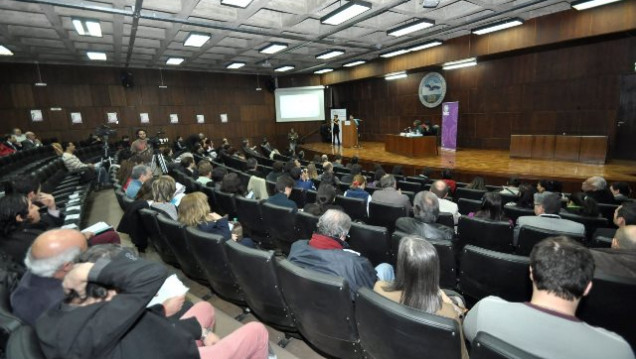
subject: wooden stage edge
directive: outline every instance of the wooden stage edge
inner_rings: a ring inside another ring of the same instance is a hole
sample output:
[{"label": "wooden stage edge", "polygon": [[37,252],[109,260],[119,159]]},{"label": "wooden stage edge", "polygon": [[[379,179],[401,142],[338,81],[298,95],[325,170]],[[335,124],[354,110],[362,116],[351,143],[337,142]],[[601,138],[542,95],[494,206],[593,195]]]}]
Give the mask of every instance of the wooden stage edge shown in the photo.
[{"label": "wooden stage edge", "polygon": [[564,190],[571,191],[580,190],[580,183],[585,179],[592,176],[602,176],[610,183],[614,181],[624,181],[630,183],[631,187],[636,189],[636,161],[611,160],[604,165],[599,165],[551,160],[538,160],[514,158],[509,158],[509,151],[497,150],[459,149],[455,151],[440,150],[439,155],[427,157],[413,158],[386,152],[383,142],[360,142],[361,148],[351,148],[333,147],[328,143],[309,143],[298,146],[305,152],[305,159],[311,160],[315,154],[328,154],[332,160],[334,155],[340,154],[345,158],[344,163],[348,162],[352,156],[358,156],[365,170],[371,170],[374,163],[380,163],[387,172],[391,172],[393,166],[402,165],[406,176],[420,173],[423,168],[428,167],[434,170],[433,178],[438,178],[440,169],[449,168],[453,169],[454,177],[458,181],[470,182],[474,176],[479,175],[485,178],[488,184],[497,185],[504,184],[506,180],[512,176],[516,176],[527,181],[535,181],[539,179],[553,179],[563,181],[565,186]]}]

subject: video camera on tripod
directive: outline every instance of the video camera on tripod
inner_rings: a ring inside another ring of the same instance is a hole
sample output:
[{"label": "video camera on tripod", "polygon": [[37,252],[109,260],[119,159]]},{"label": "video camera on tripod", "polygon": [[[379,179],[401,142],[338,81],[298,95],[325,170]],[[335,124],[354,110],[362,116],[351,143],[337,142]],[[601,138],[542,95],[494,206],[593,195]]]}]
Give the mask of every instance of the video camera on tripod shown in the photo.
[{"label": "video camera on tripod", "polygon": [[161,146],[166,145],[169,143],[169,138],[165,137],[165,133],[161,128],[160,131],[159,129],[155,135],[156,136],[150,137],[147,141],[148,143],[152,145],[156,152]]}]

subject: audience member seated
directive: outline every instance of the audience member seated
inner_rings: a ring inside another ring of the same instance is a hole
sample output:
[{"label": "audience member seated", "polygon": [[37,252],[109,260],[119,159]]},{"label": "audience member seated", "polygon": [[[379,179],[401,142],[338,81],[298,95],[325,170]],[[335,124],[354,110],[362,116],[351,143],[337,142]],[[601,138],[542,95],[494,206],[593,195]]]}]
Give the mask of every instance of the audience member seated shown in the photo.
[{"label": "audience member seated", "polygon": [[39,208],[35,205],[25,196],[21,194],[16,193],[6,195],[0,198],[0,227],[2,231],[0,241],[0,250],[13,257],[16,262],[20,263],[25,256],[28,249],[37,236],[45,230],[45,226],[40,223],[40,217]]},{"label": "audience member seated", "polygon": [[478,218],[490,220],[495,221],[508,221],[512,226],[512,221],[506,218],[503,213],[502,202],[501,195],[496,192],[486,192],[483,197],[480,208],[477,212],[472,212],[468,214],[469,217],[473,218]]},{"label": "audience member seated", "polygon": [[448,199],[448,197],[450,194],[450,188],[445,181],[441,180],[437,180],[430,186],[430,191],[438,197],[439,201],[439,211],[446,213],[452,213],[455,225],[457,225],[459,218],[461,215],[459,212],[458,205],[454,202]]},{"label": "audience member seated", "polygon": [[389,264],[383,263],[374,268],[369,260],[358,253],[350,250],[346,240],[351,224],[351,219],[346,213],[336,210],[328,210],[319,219],[317,229],[310,240],[300,240],[293,243],[288,258],[292,262],[302,267],[324,273],[341,277],[347,280],[353,298],[358,288],[364,287],[372,289],[377,280],[390,281],[394,280],[393,268]]},{"label": "audience member seated", "polygon": [[42,146],[41,142],[36,136],[33,132],[29,131],[24,134],[26,139],[22,141],[21,144],[23,150],[27,150],[38,147]]},{"label": "audience member seated", "polygon": [[467,189],[482,190],[486,190],[486,184],[484,178],[479,176],[476,176],[466,187]]},{"label": "audience member seated", "polygon": [[17,286],[12,293],[10,298],[13,314],[29,325],[34,326],[36,321],[45,311],[64,300],[64,292],[62,286],[64,275],[72,269],[75,259],[88,248],[86,238],[80,231],[69,229],[53,229],[45,232],[38,236],[29,249],[24,259],[27,270]]},{"label": "audience member seated", "polygon": [[386,174],[380,179],[380,184],[381,190],[377,190],[373,192],[372,197],[373,202],[378,203],[382,203],[392,205],[402,206],[406,209],[406,213],[408,214],[411,212],[412,206],[408,197],[400,192],[402,191],[396,188],[396,181],[394,176],[390,174]]},{"label": "audience member seated", "polygon": [[20,128],[15,128],[12,130],[12,134],[16,137],[16,140],[20,143],[25,140],[26,140],[26,138],[25,134],[23,134]]},{"label": "audience member seated", "polygon": [[592,197],[585,194],[581,192],[571,193],[568,198],[568,202],[565,210],[568,212],[579,215],[589,217],[599,217],[600,215],[597,203]]},{"label": "audience member seated", "polygon": [[374,172],[373,181],[367,185],[370,188],[381,188],[380,183],[381,178],[385,175],[386,175],[386,172],[381,167],[377,169]]},{"label": "audience member seated", "polygon": [[206,185],[210,182],[212,181],[212,174],[213,168],[212,164],[208,161],[200,161],[198,165],[198,167],[199,177],[195,180],[200,184],[205,186]]},{"label": "audience member seated", "polygon": [[[627,225],[636,225],[636,202],[625,202],[615,209],[614,214],[613,223],[619,228],[623,227]],[[595,230],[594,236],[599,236],[609,238],[613,238],[616,234],[616,228],[599,228]]]},{"label": "audience member seated", "polygon": [[602,177],[598,176],[594,176],[585,180],[582,184],[581,189],[586,195],[590,196],[595,199],[597,203],[615,204],[614,197],[610,191],[607,187],[607,181]]},{"label": "audience member seated", "polygon": [[[430,313],[456,320],[461,325],[461,321],[466,310],[461,303],[456,304],[439,288],[440,272],[440,261],[435,247],[422,237],[414,235],[402,237],[399,247],[394,282],[376,281],[374,291],[389,299],[407,306]],[[462,334],[462,359],[468,358]]]},{"label": "audience member seated", "polygon": [[332,209],[343,211],[342,207],[333,204],[335,200],[337,194],[336,190],[332,185],[323,183],[319,187],[317,191],[315,203],[308,203],[304,206],[303,211],[312,214],[316,216],[320,216],[324,214],[327,210]]},{"label": "audience member seated", "polygon": [[609,275],[625,277],[636,279],[636,225],[627,225],[619,228],[616,233],[612,241],[611,248],[597,248],[591,250],[596,266],[596,271]]},{"label": "audience member seated", "polygon": [[436,241],[443,240],[451,241],[455,239],[455,234],[454,229],[442,224],[436,223],[440,212],[439,204],[439,200],[436,195],[428,191],[421,191],[414,197],[414,217],[401,217],[396,220],[396,229],[402,232],[423,237],[427,239]]},{"label": "audience member seated", "polygon": [[218,166],[220,167],[215,167],[212,172],[212,181],[205,185],[209,187],[212,183],[214,187],[214,188],[220,190],[222,183],[223,179],[228,172],[226,168],[222,167]]},{"label": "audience member seated", "polygon": [[529,226],[541,229],[549,230],[581,237],[585,236],[585,228],[583,224],[569,220],[561,218],[558,214],[561,209],[561,204],[560,195],[552,192],[545,191],[541,193],[535,193],[534,198],[534,210],[535,216],[520,216],[517,220],[516,226],[514,230],[514,245],[517,245],[520,228],[524,226]]},{"label": "audience member seated", "polygon": [[153,199],[150,205],[151,208],[166,215],[170,218],[174,220],[178,219],[177,207],[171,202],[176,192],[176,183],[174,179],[166,174],[155,179],[152,184],[152,191]]},{"label": "audience member seated", "polygon": [[137,193],[145,181],[153,177],[150,167],[141,164],[133,167],[131,174],[131,179],[125,192],[126,196],[133,199],[136,198]]},{"label": "audience member seated", "polygon": [[452,196],[455,192],[456,186],[456,182],[453,178],[453,176],[452,171],[448,168],[444,168],[441,173],[442,181],[448,186],[449,190],[449,194]]},{"label": "audience member seated", "polygon": [[245,196],[246,192],[246,189],[237,173],[231,172],[224,176],[221,185],[220,191],[227,193],[234,194],[241,197]]},{"label": "audience member seated", "polygon": [[357,156],[353,156],[351,159],[351,161],[347,163],[345,167],[351,169],[351,165],[352,166],[359,163],[359,157]]},{"label": "audience member seated", "polygon": [[543,193],[544,191],[562,194],[562,184],[560,181],[550,180],[539,180],[536,187],[538,193]]},{"label": "audience member seated", "polygon": [[40,222],[47,227],[58,227],[63,225],[64,223],[65,216],[57,206],[55,199],[52,195],[41,191],[41,183],[33,176],[27,175],[25,176],[18,176],[14,177],[5,184],[5,194],[16,193],[26,196],[34,205],[40,208]]},{"label": "audience member seated", "polygon": [[286,175],[279,176],[276,182],[275,188],[277,193],[267,199],[265,202],[280,206],[292,208],[293,212],[297,212],[298,208],[296,203],[289,198],[294,186],[294,180],[290,176],[285,174]]},{"label": "audience member seated", "polygon": [[187,151],[187,147],[185,142],[182,136],[177,136],[174,142],[173,143],[173,148],[175,155],[179,155],[183,152]]},{"label": "audience member seated", "polygon": [[249,139],[246,138],[242,140],[241,148],[245,156],[245,158],[256,157],[260,157],[261,155],[256,150],[256,146],[250,146],[250,144]]},{"label": "audience member seated", "polygon": [[329,162],[328,161],[323,163],[323,172],[319,177],[321,183],[327,183],[332,185],[336,187],[340,184],[340,180],[339,179],[335,174],[333,169],[333,165]]},{"label": "audience member seated", "polygon": [[520,180],[516,177],[511,177],[503,187],[501,191],[499,192],[502,194],[511,194],[517,196],[518,196],[519,192]]},{"label": "audience member seated", "polygon": [[263,175],[258,169],[258,162],[256,158],[252,157],[253,158],[248,158],[246,162],[246,167],[245,172],[251,176],[263,177]]},{"label": "audience member seated", "polygon": [[180,163],[180,170],[185,174],[190,177],[194,178],[195,180],[199,178],[199,174],[197,169],[196,168],[196,164],[193,156],[182,156]]},{"label": "audience member seated", "polygon": [[363,199],[368,209],[368,204],[371,200],[371,195],[365,190],[366,186],[366,179],[363,175],[359,174],[354,177],[350,187],[344,194],[345,197],[349,197]]},{"label": "audience member seated", "polygon": [[600,328],[592,327],[575,317],[576,310],[582,297],[587,295],[592,288],[592,281],[594,270],[594,260],[589,250],[578,243],[566,237],[550,237],[537,244],[530,253],[530,278],[533,284],[533,294],[529,303],[511,303],[497,297],[489,296],[479,301],[468,313],[464,321],[464,334],[471,343],[479,332],[484,332],[494,336],[518,348],[541,358],[559,358],[596,359],[600,358],[633,359],[634,355],[628,343],[618,335]]},{"label": "audience member seated", "polygon": [[143,158],[140,156],[135,155],[131,155],[130,151],[126,148],[120,152],[120,158],[121,162],[119,170],[117,174],[117,179],[122,185],[122,189],[124,192],[127,190],[128,186],[132,180],[131,175],[134,167],[141,164],[145,164]]},{"label": "audience member seated", "polygon": [[284,165],[283,162],[279,161],[275,161],[272,166],[272,171],[266,176],[266,180],[269,181],[275,182],[278,178],[284,174],[283,169]]},{"label": "audience member seated", "polygon": [[336,154],[335,158],[334,156],[333,167],[344,168],[346,167],[342,164],[342,155],[338,154]]},{"label": "audience member seated", "polygon": [[0,142],[0,156],[7,156],[16,153],[18,150],[17,146],[14,144],[15,140],[15,136],[11,135],[5,135],[3,138],[2,142]]},{"label": "audience member seated", "polygon": [[140,209],[149,208],[153,199],[152,184],[157,177],[152,177],[145,181],[135,197],[135,201],[128,206],[122,216],[116,229],[119,233],[125,233],[129,235],[131,240],[137,249],[139,253],[145,253],[148,244],[147,239],[148,235],[142,221],[139,211]]},{"label": "audience member seated", "polygon": [[268,356],[268,333],[263,325],[256,322],[248,323],[221,340],[211,330],[214,324],[214,308],[207,302],[198,302],[177,321],[168,320],[167,317],[179,311],[184,303],[185,296],[175,297],[171,306],[146,306],[162,285],[167,276],[166,268],[161,264],[134,258],[132,254],[120,248],[108,246],[96,246],[81,255],[78,262],[64,278],[63,287],[67,295],[64,302],[50,310],[37,321],[36,332],[43,351],[48,358],[194,358],[237,358],[262,359]]},{"label": "audience member seated", "polygon": [[110,186],[110,181],[107,170],[99,164],[88,164],[84,163],[76,156],[74,154],[76,148],[73,142],[69,142],[66,146],[65,151],[61,153],[61,145],[55,142],[52,146],[57,154],[61,156],[65,166],[68,171],[79,171],[86,170],[92,172],[91,178],[97,173],[97,182],[99,186],[104,187]]},{"label": "audience member seated", "polygon": [[621,203],[632,200],[630,197],[632,191],[629,185],[625,182],[613,182],[610,187],[611,192],[614,197],[614,202],[621,204]]},{"label": "audience member seated", "polygon": [[515,207],[531,209],[534,208],[534,195],[537,191],[535,187],[526,183],[524,183],[519,186],[517,198],[516,202],[510,202],[505,205],[508,206],[515,206]]},{"label": "audience member seated", "polygon": [[341,182],[345,183],[349,183],[349,184],[353,182],[353,178],[357,175],[361,174],[362,170],[362,166],[358,164],[355,164],[350,167],[350,173],[343,175],[341,179]]},{"label": "audience member seated", "polygon": [[185,225],[195,227],[204,232],[222,236],[226,241],[231,239],[251,248],[255,248],[255,243],[249,238],[240,238],[236,235],[232,234],[228,218],[211,211],[208,201],[207,195],[201,192],[195,192],[185,195],[182,199],[179,205],[179,215],[178,220]]},{"label": "audience member seated", "polygon": [[315,186],[313,182],[309,177],[306,169],[302,169],[297,167],[295,167],[290,170],[290,175],[295,182],[295,188],[299,188],[303,190],[316,190]]},{"label": "audience member seated", "polygon": [[315,164],[313,163],[309,163],[307,166],[307,170],[308,178],[313,182],[314,180],[318,180],[319,178],[318,172]]}]

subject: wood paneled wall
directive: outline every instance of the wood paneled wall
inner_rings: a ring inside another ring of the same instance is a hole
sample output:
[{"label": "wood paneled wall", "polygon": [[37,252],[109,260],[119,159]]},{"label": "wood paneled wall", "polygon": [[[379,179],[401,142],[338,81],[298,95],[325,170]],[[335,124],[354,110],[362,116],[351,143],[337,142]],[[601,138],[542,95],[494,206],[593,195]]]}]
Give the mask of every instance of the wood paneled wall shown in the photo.
[{"label": "wood paneled wall", "polygon": [[[35,64],[0,64],[0,133],[6,133],[15,127],[35,132],[40,138],[57,138],[63,141],[75,141],[85,139],[98,126],[107,122],[107,112],[114,112],[118,114],[119,123],[110,125],[118,131],[117,136],[132,135],[139,128],[146,128],[151,136],[159,129],[163,129],[171,140],[178,135],[186,136],[193,133],[203,132],[215,141],[225,137],[237,145],[243,137],[251,139],[252,143],[259,143],[264,136],[280,148],[286,146],[286,133],[293,127],[303,135],[319,127],[317,122],[285,124],[276,124],[275,119],[274,95],[265,86],[267,79],[261,76],[259,81],[263,91],[256,91],[257,76],[163,70],[163,77],[168,89],[159,89],[160,75],[158,70],[132,69],[135,84],[134,88],[123,88],[120,78],[121,70],[117,68],[41,65],[42,80],[47,83],[47,87],[35,87],[34,83],[38,81]],[[30,112],[33,108],[42,110],[44,122],[31,122]],[[81,112],[83,124],[71,124],[70,112]],[[297,77],[292,83],[307,84],[318,84],[316,79]],[[140,124],[140,113],[149,113],[150,124]],[[170,124],[169,114],[178,114],[179,124]],[[196,124],[196,114],[205,115],[205,124]],[[222,124],[219,115],[224,113],[228,115],[229,121]]]},{"label": "wood paneled wall", "polygon": [[[511,134],[542,134],[607,135],[612,143],[615,133],[615,122],[619,99],[620,76],[634,71],[636,39],[632,37],[613,37],[606,39],[594,39],[587,42],[564,44],[558,48],[537,49],[490,60],[480,61],[477,66],[450,71],[439,71],[445,76],[447,83],[447,93],[444,101],[459,101],[458,146],[467,148],[508,149]],[[376,78],[331,85],[334,92],[334,107],[344,108],[365,121],[361,132],[363,139],[380,141],[385,133],[396,133],[409,126],[417,119],[441,124],[441,106],[430,110],[421,104],[418,97],[419,83],[428,70],[415,73],[410,73],[407,79],[392,81]]]}]

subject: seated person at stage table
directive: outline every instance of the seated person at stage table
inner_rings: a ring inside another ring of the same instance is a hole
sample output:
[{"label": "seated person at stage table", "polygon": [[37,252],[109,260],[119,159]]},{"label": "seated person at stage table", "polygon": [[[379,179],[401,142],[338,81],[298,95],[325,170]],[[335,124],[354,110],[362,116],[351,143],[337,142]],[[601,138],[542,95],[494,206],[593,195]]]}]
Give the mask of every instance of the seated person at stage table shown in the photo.
[{"label": "seated person at stage table", "polygon": [[616,203],[614,197],[607,187],[607,181],[602,177],[598,176],[594,176],[585,180],[582,184],[581,188],[583,192],[587,195],[593,198],[599,203],[612,204]]},{"label": "seated person at stage table", "polygon": [[428,240],[438,241],[443,240],[451,241],[455,239],[455,234],[454,229],[442,224],[436,223],[440,212],[439,201],[436,195],[428,191],[422,191],[417,193],[414,199],[414,217],[401,217],[396,220],[396,230],[409,234],[421,236]]},{"label": "seated person at stage table", "polygon": [[580,301],[585,296],[593,289],[592,282],[595,264],[590,250],[568,237],[548,237],[535,245],[530,255],[530,278],[533,284],[532,298],[529,303],[513,303],[492,295],[479,301],[467,314],[464,321],[464,333],[467,339],[472,342],[479,332],[485,332],[540,358],[566,358],[589,359],[607,358],[620,359],[634,359],[634,354],[629,344],[620,336],[601,328],[593,327],[576,318],[575,314]]},{"label": "seated person at stage table", "polygon": [[396,181],[394,176],[390,174],[385,174],[380,180],[380,190],[376,190],[372,195],[372,202],[392,205],[403,206],[406,210],[407,215],[409,215],[412,209],[412,205],[411,204],[408,196],[402,194],[400,190],[396,189]]},{"label": "seated person at stage table", "polygon": [[350,287],[352,299],[360,286],[372,289],[378,279],[390,282],[394,280],[393,266],[383,262],[374,268],[367,258],[349,249],[349,245],[346,241],[351,224],[351,219],[345,212],[329,209],[319,219],[316,231],[310,240],[300,240],[293,243],[288,258],[292,262],[302,267],[323,273],[338,276],[346,279]]},{"label": "seated person at stage table", "polygon": [[274,195],[269,197],[266,201],[266,203],[270,203],[276,205],[285,207],[292,208],[293,212],[297,212],[298,208],[296,203],[288,198],[291,193],[295,184],[293,179],[287,174],[282,174],[276,181],[275,189],[278,192]]},{"label": "seated person at stage table", "polygon": [[334,209],[338,210],[343,211],[342,207],[334,204],[335,199],[337,194],[336,190],[333,186],[329,184],[324,183],[319,186],[317,191],[316,198],[316,202],[312,203],[306,203],[302,211],[312,214],[316,216],[320,216],[330,209]]},{"label": "seated person at stage table", "polygon": [[448,199],[450,192],[450,187],[442,180],[436,180],[431,186],[429,190],[437,196],[439,200],[439,204],[440,212],[448,213],[452,213],[455,225],[457,225],[459,218],[461,215],[458,210],[458,205],[454,202]]},{"label": "seated person at stage table", "polygon": [[611,248],[595,248],[591,250],[596,266],[596,271],[605,274],[615,276],[626,277],[636,279],[636,225],[627,225],[619,228],[616,232],[611,244]]},{"label": "seated person at stage table", "polygon": [[212,358],[219,359],[228,358],[265,359],[268,354],[268,332],[262,324],[255,322],[244,325],[222,340],[211,331],[215,320],[214,309],[207,301],[198,302],[176,321],[167,318],[180,310],[185,300],[185,295],[173,297],[173,303],[167,308],[161,305],[147,306],[167,278],[168,274],[163,264],[136,258],[133,254],[119,247],[111,246],[96,246],[81,255],[72,270],[66,274],[62,285],[67,294],[64,301],[47,312],[38,320],[35,329],[42,350],[47,358],[184,358],[200,359]]},{"label": "seated person at stage table", "polygon": [[[411,235],[402,238],[399,247],[395,272],[396,279],[392,282],[379,281],[374,284],[374,291],[391,300],[416,309],[456,320],[460,324],[466,309],[461,305],[456,304],[439,288],[440,270],[440,261],[435,247],[421,236]],[[462,334],[461,346],[463,359],[467,359],[468,355]]]},{"label": "seated person at stage table", "polygon": [[516,226],[514,230],[514,245],[518,245],[518,238],[521,227],[528,226],[558,232],[567,235],[572,235],[578,237],[585,237],[585,228],[583,224],[566,219],[562,219],[558,214],[561,209],[561,205],[560,194],[551,192],[545,191],[542,193],[534,193],[534,210],[535,216],[521,216],[517,219]]}]

